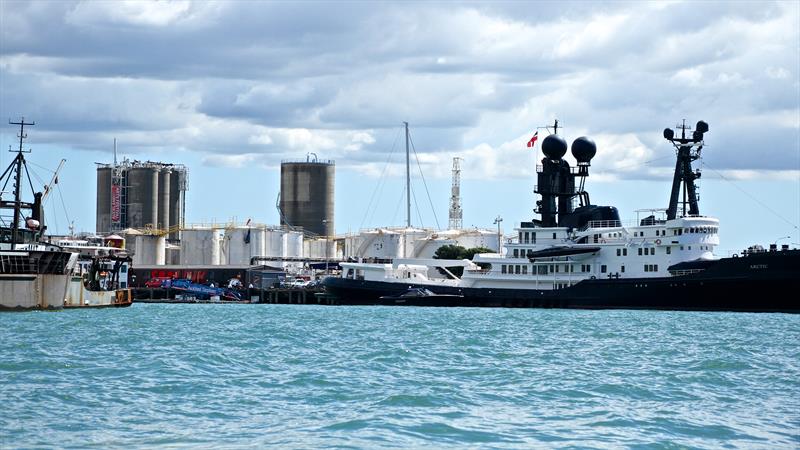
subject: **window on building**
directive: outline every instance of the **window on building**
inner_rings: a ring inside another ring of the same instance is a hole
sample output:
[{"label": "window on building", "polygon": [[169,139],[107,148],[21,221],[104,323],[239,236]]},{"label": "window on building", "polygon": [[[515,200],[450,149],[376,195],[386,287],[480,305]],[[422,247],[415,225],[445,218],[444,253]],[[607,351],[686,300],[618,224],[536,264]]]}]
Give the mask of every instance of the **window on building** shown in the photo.
[{"label": "window on building", "polygon": [[658,270],[658,265],[656,264],[657,265],[653,265],[653,271],[657,272]]},{"label": "window on building", "polygon": [[515,274],[520,274],[521,272],[521,267],[520,265],[516,265],[515,268]]},{"label": "window on building", "polygon": [[505,265],[501,265],[501,273],[503,274],[507,273],[507,266]]},{"label": "window on building", "polygon": [[513,251],[513,255],[515,258],[519,257],[519,249],[514,249]]},{"label": "window on building", "polygon": [[639,249],[638,247],[638,254],[640,257],[643,253],[641,246]]},{"label": "window on building", "polygon": [[605,265],[601,265],[601,273],[606,273],[607,271],[607,266]]},{"label": "window on building", "polygon": [[617,256],[621,256],[621,249],[617,248],[619,249],[616,249],[616,252]]},{"label": "window on building", "polygon": [[525,265],[523,266],[522,267],[522,274],[527,274],[528,272],[528,267],[529,266]]},{"label": "window on building", "polygon": [[623,256],[627,256],[627,248],[625,248],[622,250]]}]

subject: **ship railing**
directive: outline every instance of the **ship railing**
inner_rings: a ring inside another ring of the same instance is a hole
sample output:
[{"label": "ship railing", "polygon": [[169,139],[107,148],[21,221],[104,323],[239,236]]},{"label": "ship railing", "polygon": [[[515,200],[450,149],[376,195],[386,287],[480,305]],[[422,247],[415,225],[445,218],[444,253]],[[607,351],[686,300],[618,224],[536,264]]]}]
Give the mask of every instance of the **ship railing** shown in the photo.
[{"label": "ship railing", "polygon": [[600,220],[596,221],[590,221],[583,227],[578,231],[585,231],[591,228],[618,228],[622,227],[621,221],[617,220]]}]

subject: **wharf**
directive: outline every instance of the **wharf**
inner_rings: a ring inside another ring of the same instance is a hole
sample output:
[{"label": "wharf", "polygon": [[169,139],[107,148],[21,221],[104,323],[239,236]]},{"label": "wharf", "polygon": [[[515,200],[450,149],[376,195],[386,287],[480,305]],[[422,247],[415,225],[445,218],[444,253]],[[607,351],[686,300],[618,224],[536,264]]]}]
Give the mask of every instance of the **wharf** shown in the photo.
[{"label": "wharf", "polygon": [[143,287],[134,289],[134,303],[179,303],[183,304],[208,303],[253,303],[276,304],[333,304],[332,299],[319,288],[273,288],[263,289],[253,288],[242,290],[244,300],[238,301],[221,300],[181,299],[174,298],[180,293],[174,289],[164,288],[152,288]]}]

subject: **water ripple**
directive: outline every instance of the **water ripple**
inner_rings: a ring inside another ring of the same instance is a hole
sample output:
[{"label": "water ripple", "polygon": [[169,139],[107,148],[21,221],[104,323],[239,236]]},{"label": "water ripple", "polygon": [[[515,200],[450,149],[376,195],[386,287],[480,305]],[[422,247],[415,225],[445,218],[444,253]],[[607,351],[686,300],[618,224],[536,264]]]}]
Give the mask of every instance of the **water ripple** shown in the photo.
[{"label": "water ripple", "polygon": [[518,448],[698,447],[800,448],[800,315],[626,311],[594,311],[291,306],[287,305],[135,305],[128,309],[0,314],[0,448],[56,447],[280,447],[284,448],[467,447]]}]

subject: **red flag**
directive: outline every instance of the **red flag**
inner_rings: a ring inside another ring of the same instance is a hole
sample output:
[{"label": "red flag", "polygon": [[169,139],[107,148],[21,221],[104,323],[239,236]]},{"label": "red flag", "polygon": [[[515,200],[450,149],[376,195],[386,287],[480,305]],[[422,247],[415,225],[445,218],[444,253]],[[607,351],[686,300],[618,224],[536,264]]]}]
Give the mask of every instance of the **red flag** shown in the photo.
[{"label": "red flag", "polygon": [[536,131],[536,132],[530,140],[528,141],[527,146],[528,147],[533,147],[535,143],[538,138],[538,131]]}]

